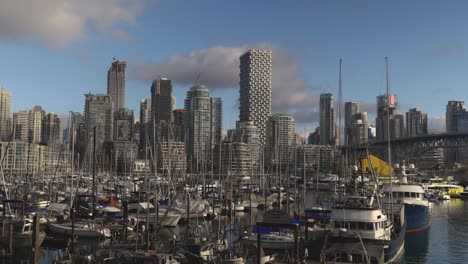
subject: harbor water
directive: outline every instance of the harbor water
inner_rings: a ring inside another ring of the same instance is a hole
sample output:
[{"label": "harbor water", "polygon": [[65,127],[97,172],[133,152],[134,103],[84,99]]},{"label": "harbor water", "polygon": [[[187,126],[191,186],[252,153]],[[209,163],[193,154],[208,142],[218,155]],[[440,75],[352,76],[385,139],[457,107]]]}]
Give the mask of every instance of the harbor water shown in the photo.
[{"label": "harbor water", "polygon": [[411,234],[407,234],[406,238],[404,255],[402,256],[401,263],[413,264],[420,263],[465,263],[468,258],[468,201],[459,199],[450,199],[452,200],[435,203],[431,203],[431,227],[423,232]]}]

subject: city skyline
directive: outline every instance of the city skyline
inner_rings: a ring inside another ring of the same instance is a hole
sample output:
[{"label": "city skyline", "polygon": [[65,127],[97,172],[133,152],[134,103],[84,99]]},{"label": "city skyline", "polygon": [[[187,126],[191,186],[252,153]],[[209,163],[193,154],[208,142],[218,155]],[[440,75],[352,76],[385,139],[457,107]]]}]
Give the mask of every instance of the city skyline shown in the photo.
[{"label": "city skyline", "polygon": [[[309,3],[300,2],[285,6],[273,2],[269,8],[273,17],[284,8],[295,15],[289,20],[272,21],[259,11],[253,22],[270,21],[259,26],[250,26],[240,18],[232,15],[243,6],[237,3],[214,4],[210,1],[194,4],[186,4],[178,1],[150,4],[138,1],[129,6],[119,2],[107,2],[95,7],[117,10],[117,15],[104,23],[104,18],[93,17],[76,1],[71,15],[59,8],[55,11],[47,4],[37,8],[38,15],[53,12],[75,17],[79,22],[89,23],[89,28],[81,24],[65,25],[52,33],[34,24],[40,22],[33,16],[21,26],[0,30],[0,53],[9,63],[0,66],[0,86],[11,92],[12,112],[40,105],[52,112],[67,115],[68,111],[82,111],[83,93],[104,94],[106,90],[106,74],[113,57],[128,63],[128,72],[126,104],[138,114],[140,99],[148,98],[150,82],[159,75],[174,80],[174,96],[179,99],[176,108],[182,108],[183,96],[200,75],[199,83],[206,85],[212,95],[223,99],[225,112],[224,128],[234,128],[237,117],[238,79],[238,56],[252,47],[265,47],[273,49],[272,114],[281,113],[291,114],[297,120],[298,130],[312,132],[318,124],[318,97],[321,92],[329,92],[337,95],[337,67],[339,58],[343,58],[343,101],[358,101],[369,116],[370,124],[375,120],[375,96],[383,93],[385,86],[385,72],[383,58],[389,55],[391,92],[400,96],[401,112],[417,107],[428,113],[429,130],[434,131],[434,121],[444,125],[445,105],[448,100],[466,101],[463,90],[468,84],[463,75],[468,71],[464,49],[467,38],[460,34],[465,17],[456,15],[467,5],[462,2],[441,6],[435,1],[416,1],[406,4],[402,11],[398,3],[376,3],[365,1],[338,4],[334,1]],[[204,18],[194,25],[178,22],[163,28],[160,22],[172,15],[171,21],[186,17],[197,9],[216,8],[230,12],[223,22],[224,30],[212,22],[223,17],[218,14]],[[151,36],[153,31],[160,34],[172,32],[174,37],[154,48],[158,38]],[[29,73],[28,78],[18,77],[25,65],[41,69]],[[17,19],[5,13],[1,18],[2,25],[13,25]],[[13,13],[19,6],[5,4],[3,11]],[[248,12],[253,14],[263,7],[254,2]],[[355,36],[344,44],[339,39],[349,39],[351,32]],[[417,19],[413,17],[416,12],[426,14]],[[189,27],[180,35],[182,25]],[[416,105],[411,100],[417,96],[419,100]],[[389,16],[398,9],[399,16]],[[432,27],[430,32],[423,31],[424,27]],[[281,89],[288,84],[288,93]],[[105,31],[94,30],[101,25]],[[184,40],[188,37],[192,40],[189,44]],[[47,68],[41,65],[47,59]],[[446,17],[442,21],[433,17]],[[206,32],[200,32],[200,28],[207,28]],[[354,29],[347,33],[350,25]],[[222,32],[231,32],[229,36]]]}]

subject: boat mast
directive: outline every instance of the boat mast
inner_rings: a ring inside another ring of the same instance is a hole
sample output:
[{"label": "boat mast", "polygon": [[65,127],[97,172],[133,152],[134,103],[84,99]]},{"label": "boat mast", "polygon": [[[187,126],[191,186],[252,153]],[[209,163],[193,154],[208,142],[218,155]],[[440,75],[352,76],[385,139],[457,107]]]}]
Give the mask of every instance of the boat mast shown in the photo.
[{"label": "boat mast", "polygon": [[93,201],[92,208],[92,217],[94,220],[95,215],[95,211],[96,195],[96,187],[95,183],[96,171],[96,126],[94,126],[93,129],[93,154],[92,167],[93,171],[92,176],[92,203]]},{"label": "boat mast", "polygon": [[[390,188],[390,213],[393,214],[393,191],[392,175],[391,171],[392,167],[391,154],[390,133],[390,94],[389,79],[388,58],[389,57],[385,57],[386,69],[386,95],[387,103],[386,101],[387,109],[387,155],[389,168]],[[393,222],[393,216],[389,219]]]}]

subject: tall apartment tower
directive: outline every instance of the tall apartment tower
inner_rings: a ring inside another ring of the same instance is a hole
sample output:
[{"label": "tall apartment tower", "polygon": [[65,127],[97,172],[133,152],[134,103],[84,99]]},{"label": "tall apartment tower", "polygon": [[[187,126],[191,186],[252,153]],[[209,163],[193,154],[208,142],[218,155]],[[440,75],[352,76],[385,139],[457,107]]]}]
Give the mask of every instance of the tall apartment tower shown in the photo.
[{"label": "tall apartment tower", "polygon": [[152,127],[151,120],[151,99],[144,99],[140,100],[140,134],[139,149],[140,153],[145,153],[143,152],[142,152],[147,146],[149,142],[148,140],[150,137],[150,133]]},{"label": "tall apartment tower", "polygon": [[11,118],[10,119],[11,111],[11,95],[8,91],[3,88],[0,88],[0,140],[8,141],[8,140],[10,136]]},{"label": "tall apartment tower", "polygon": [[50,146],[50,145],[59,144],[60,142],[61,130],[60,123],[60,119],[57,114],[53,113],[49,113],[44,116],[44,117],[42,121],[42,143],[43,143]]},{"label": "tall apartment tower", "polygon": [[335,117],[334,104],[333,95],[330,93],[322,93],[320,96],[320,145],[336,145],[336,126]]},{"label": "tall apartment tower", "polygon": [[406,128],[407,132],[406,135],[410,137],[415,136],[423,135],[427,135],[428,133],[428,123],[427,114],[422,112],[421,110],[417,108],[412,108],[414,109],[409,109],[409,110],[406,114]]},{"label": "tall apartment tower", "polygon": [[117,60],[114,59],[108,72],[107,89],[107,93],[110,97],[110,98],[113,103],[113,107],[114,111],[125,107],[125,82],[126,62]]},{"label": "tall apartment tower", "polygon": [[346,102],[345,105],[345,132],[344,134],[345,138],[345,145],[349,145],[352,140],[352,132],[353,116],[359,112],[359,104],[356,102]]},{"label": "tall apartment tower", "polygon": [[216,144],[220,144],[222,137],[222,115],[223,111],[222,102],[221,98],[217,97],[215,98],[210,98],[211,102],[210,101],[211,107],[211,145],[213,148]]},{"label": "tall apartment tower", "polygon": [[113,135],[113,123],[114,115],[113,102],[110,95],[101,95],[85,94],[84,121],[83,131],[85,151],[92,151],[93,147],[93,143],[94,127],[96,127],[96,152],[98,156],[103,153],[104,143],[112,141]]},{"label": "tall apartment tower", "polygon": [[45,115],[45,111],[43,110],[41,106],[36,106],[31,110],[29,112],[29,138],[31,143],[37,143],[37,144],[41,143],[42,139],[42,122]]},{"label": "tall apartment tower", "polygon": [[280,164],[283,166],[288,165],[291,155],[293,143],[295,136],[295,122],[294,118],[288,115],[282,114],[276,114],[270,117],[268,125],[268,149],[269,159],[275,164]]},{"label": "tall apartment tower", "polygon": [[[222,123],[222,114],[221,101],[214,104],[211,102],[219,100],[210,98],[208,89],[202,85],[194,85],[187,93],[187,97],[184,103],[184,119],[185,141],[187,160],[189,165],[192,170],[198,170],[200,165],[201,165],[208,161],[211,157],[211,152],[213,147],[212,143],[213,139],[219,136],[218,133],[223,129],[220,127],[212,127],[215,126],[220,126]],[[212,107],[219,108],[212,111]]]},{"label": "tall apartment tower", "polygon": [[240,122],[244,122],[253,121],[259,132],[260,146],[264,147],[266,143],[267,127],[268,120],[271,115],[272,67],[272,52],[269,50],[264,50],[252,49],[240,56],[240,113],[239,118]]},{"label": "tall apartment tower", "polygon": [[236,124],[236,129],[231,130],[228,134],[229,139],[233,142],[239,142],[246,143],[249,149],[252,164],[256,164],[259,160],[260,156],[260,144],[258,132],[258,128],[254,125],[252,121],[245,122],[241,122],[237,121]]}]

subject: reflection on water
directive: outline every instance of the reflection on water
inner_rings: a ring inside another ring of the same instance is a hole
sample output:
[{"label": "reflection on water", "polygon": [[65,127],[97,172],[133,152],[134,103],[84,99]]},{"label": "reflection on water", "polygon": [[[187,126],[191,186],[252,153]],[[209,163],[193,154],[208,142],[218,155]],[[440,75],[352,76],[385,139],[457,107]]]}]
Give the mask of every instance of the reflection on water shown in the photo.
[{"label": "reflection on water", "polygon": [[432,204],[431,213],[431,227],[424,232],[413,234],[408,234],[406,238],[405,251],[402,263],[465,263],[468,256],[468,202],[456,198],[451,200]]}]

